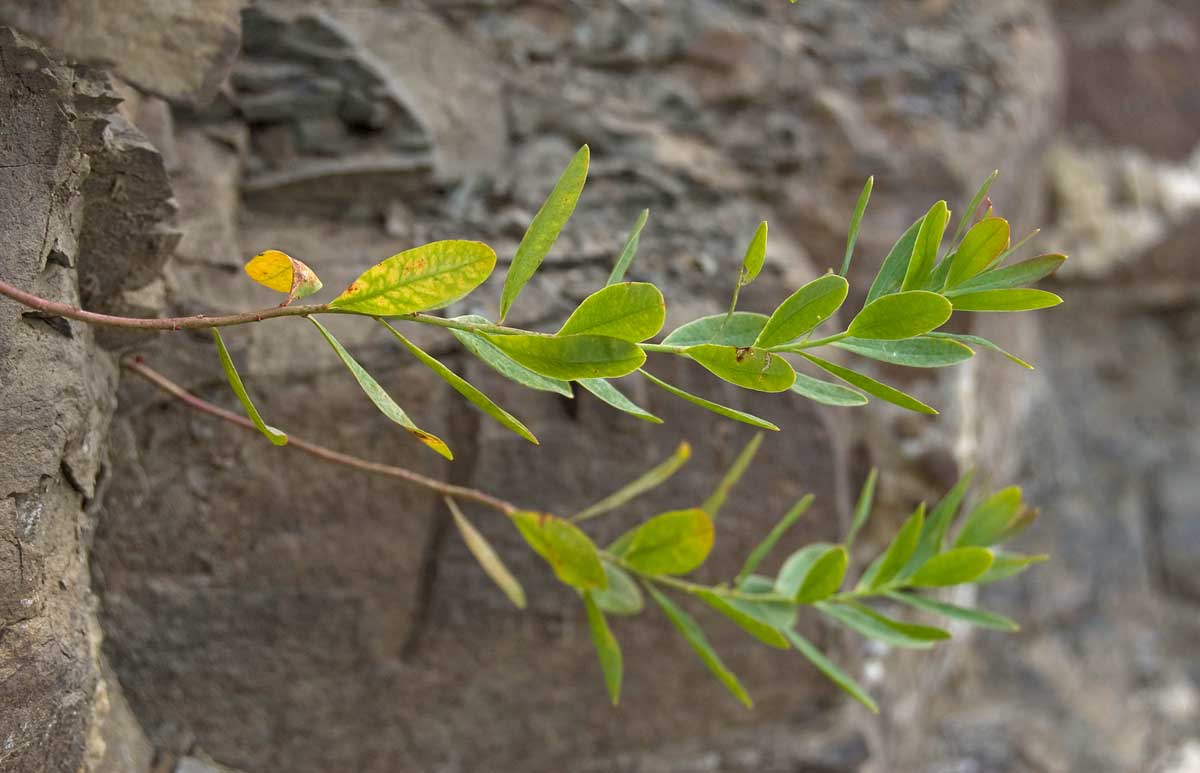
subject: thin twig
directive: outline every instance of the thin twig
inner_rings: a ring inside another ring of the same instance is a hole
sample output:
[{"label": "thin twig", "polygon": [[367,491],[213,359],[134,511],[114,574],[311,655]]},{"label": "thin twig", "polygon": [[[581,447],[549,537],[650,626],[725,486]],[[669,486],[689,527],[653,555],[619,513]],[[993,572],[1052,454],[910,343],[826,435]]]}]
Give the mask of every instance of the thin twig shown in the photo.
[{"label": "thin twig", "polygon": [[[446,495],[477,502],[509,515],[521,509],[512,503],[471,488],[449,484],[404,468],[370,461],[344,454],[289,434],[287,447],[292,447],[326,461],[367,472],[401,479]],[[120,363],[123,367],[179,400],[192,409],[258,433],[252,421],[199,398],[144,363],[138,358],[126,358]]]}]

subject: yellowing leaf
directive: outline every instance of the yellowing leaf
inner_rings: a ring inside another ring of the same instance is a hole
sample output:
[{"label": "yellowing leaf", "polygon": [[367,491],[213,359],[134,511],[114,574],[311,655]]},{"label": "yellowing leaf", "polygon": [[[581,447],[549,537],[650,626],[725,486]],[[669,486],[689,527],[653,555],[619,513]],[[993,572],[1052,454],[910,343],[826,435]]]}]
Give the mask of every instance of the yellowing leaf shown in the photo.
[{"label": "yellowing leaf", "polygon": [[323,285],[315,273],[307,265],[278,250],[267,250],[257,255],[247,263],[244,268],[248,276],[256,282],[275,291],[288,294],[288,301],[310,295],[321,289]]},{"label": "yellowing leaf", "polygon": [[595,546],[587,535],[576,526],[553,515],[528,511],[518,511],[512,515],[513,522],[528,544],[547,561],[559,579],[566,584],[583,590],[607,588],[607,577]]},{"label": "yellowing leaf", "polygon": [[453,516],[457,527],[467,547],[487,574],[500,588],[515,606],[524,610],[526,604],[524,589],[507,568],[490,544],[464,515],[452,498],[444,497],[445,501]]},{"label": "yellowing leaf", "polygon": [[331,302],[332,307],[379,316],[394,316],[441,308],[465,296],[487,279],[496,264],[496,253],[487,245],[477,241],[449,240],[430,243],[395,255],[375,265],[359,276],[344,292]]}]

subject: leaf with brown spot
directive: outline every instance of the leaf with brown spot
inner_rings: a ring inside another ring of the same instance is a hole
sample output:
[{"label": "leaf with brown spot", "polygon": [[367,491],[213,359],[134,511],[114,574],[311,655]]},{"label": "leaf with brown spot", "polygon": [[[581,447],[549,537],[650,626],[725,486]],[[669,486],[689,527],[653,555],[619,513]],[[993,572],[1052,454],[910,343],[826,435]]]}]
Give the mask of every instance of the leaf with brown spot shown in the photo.
[{"label": "leaf with brown spot", "polygon": [[495,268],[496,254],[488,245],[476,241],[446,240],[431,243],[402,252],[375,265],[361,275],[340,295],[330,303],[331,307],[378,316],[395,316],[442,308],[465,296],[485,281]]}]

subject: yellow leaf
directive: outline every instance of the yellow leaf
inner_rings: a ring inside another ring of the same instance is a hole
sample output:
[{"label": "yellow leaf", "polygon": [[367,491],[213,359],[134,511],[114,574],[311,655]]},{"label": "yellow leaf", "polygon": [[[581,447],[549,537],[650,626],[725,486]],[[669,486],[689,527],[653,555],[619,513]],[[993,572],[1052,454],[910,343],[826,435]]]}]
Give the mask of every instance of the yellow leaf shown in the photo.
[{"label": "yellow leaf", "polygon": [[288,294],[288,301],[309,295],[321,289],[322,284],[318,277],[307,265],[278,250],[267,250],[257,255],[245,265],[245,272],[256,282],[275,291]]}]

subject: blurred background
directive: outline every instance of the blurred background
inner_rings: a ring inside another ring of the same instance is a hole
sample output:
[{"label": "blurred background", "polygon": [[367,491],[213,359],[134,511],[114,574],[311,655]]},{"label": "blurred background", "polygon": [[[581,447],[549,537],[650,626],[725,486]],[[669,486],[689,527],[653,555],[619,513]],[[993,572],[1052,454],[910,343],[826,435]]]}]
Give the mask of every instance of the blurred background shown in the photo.
[{"label": "blurred background", "polygon": [[[839,262],[851,209],[867,175],[876,176],[851,278],[854,309],[892,241],[938,198],[958,211],[993,168],[1001,170],[990,199],[1019,235],[1041,226],[1031,254],[1065,251],[1071,258],[1048,287],[1067,303],[1037,315],[974,315],[968,326],[1038,365],[1031,373],[986,350],[964,366],[925,373],[881,368],[876,373],[943,410],[928,418],[878,403],[850,410],[727,389],[678,361],[655,368],[667,380],[780,423],[729,506],[707,578],[723,577],[801,493],[819,500],[791,541],[835,538],[870,466],[881,467],[878,516],[855,550],[860,562],[875,554],[916,502],[935,499],[972,465],[983,490],[1017,482],[1044,515],[1019,546],[1053,560],[969,599],[1022,621],[1015,636],[956,629],[954,642],[918,655],[884,650],[806,622],[806,631],[871,688],[883,711],[869,716],[794,653],[775,653],[715,620],[711,637],[758,703],[743,711],[657,615],[614,621],[628,664],[622,707],[609,707],[580,607],[508,525],[479,512],[475,519],[530,591],[530,609],[518,614],[471,560],[435,495],[268,448],[261,438],[210,421],[117,374],[115,354],[132,349],[194,392],[232,406],[207,333],[140,338],[71,324],[64,334],[0,302],[0,622],[0,771],[804,771],[809,772],[1200,771],[1200,274],[1191,250],[1200,238],[1200,7],[1192,0],[541,0],[127,0],[103,7],[87,0],[6,0],[0,21],[0,229],[4,280],[101,311],[135,315],[210,313],[277,303],[240,272],[248,256],[275,247],[311,264],[333,292],[383,257],[437,238],[483,239],[507,262],[531,217],[578,145],[592,146],[592,171],[575,217],[509,317],[517,325],[550,330],[604,280],[639,210],[652,210],[631,275],[665,289],[669,327],[724,308],[745,246],[760,219],[771,223],[767,268],[740,308],[767,312],[793,288]],[[563,513],[577,510],[691,441],[694,461],[638,510],[617,515],[602,536],[708,489],[752,433],[629,380],[631,396],[668,421],[653,428],[579,393],[573,401],[503,382],[433,329],[412,336],[534,428],[537,449],[486,421],[370,324],[333,318],[328,325],[422,424],[447,439],[459,458],[444,464],[379,417],[313,330],[291,319],[232,330],[225,336],[264,416],[296,435]],[[449,311],[495,315],[499,280]]]}]

